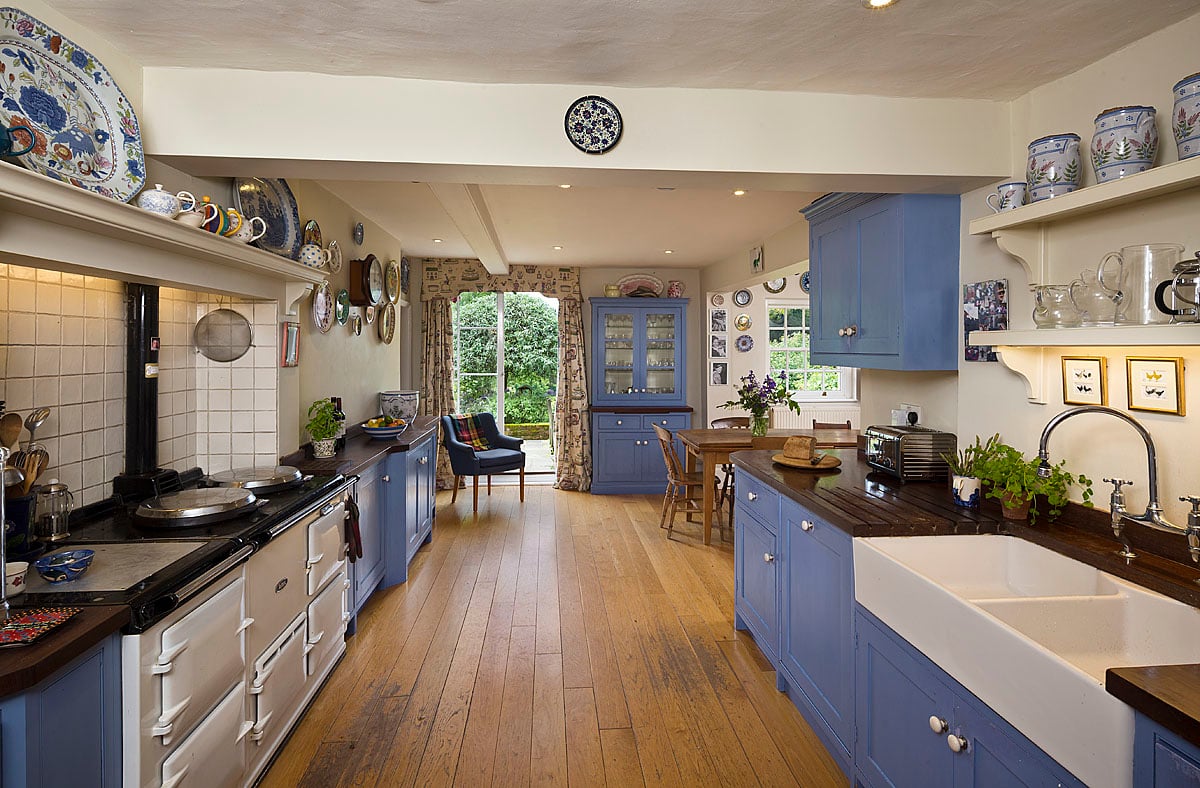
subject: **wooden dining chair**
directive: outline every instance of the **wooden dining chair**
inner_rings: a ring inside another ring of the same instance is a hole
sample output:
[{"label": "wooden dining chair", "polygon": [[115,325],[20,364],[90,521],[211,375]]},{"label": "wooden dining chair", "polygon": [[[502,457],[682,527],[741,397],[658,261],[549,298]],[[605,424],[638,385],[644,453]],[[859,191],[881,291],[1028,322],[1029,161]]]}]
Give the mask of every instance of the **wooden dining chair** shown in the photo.
[{"label": "wooden dining chair", "polygon": [[[733,509],[735,496],[734,483],[734,472],[732,463],[724,463],[721,468],[722,474],[716,508],[721,509],[727,501],[729,508],[728,519],[731,523],[733,519]],[[710,422],[710,427],[716,429],[750,429],[750,418],[741,416],[716,418]]]},{"label": "wooden dining chair", "polygon": [[[676,451],[672,433],[668,430],[656,424],[653,426],[661,447],[667,471],[667,485],[660,517],[660,527],[666,527],[668,540],[672,535],[675,516],[678,511],[703,514],[704,485],[712,483],[716,492],[718,480],[708,468],[694,473],[686,473]],[[723,539],[726,526],[719,517],[719,506],[714,513]]]},{"label": "wooden dining chair", "polygon": [[814,417],[812,424],[812,429],[845,429],[847,430],[852,429],[851,420],[847,420],[843,423],[821,422],[817,421]]}]

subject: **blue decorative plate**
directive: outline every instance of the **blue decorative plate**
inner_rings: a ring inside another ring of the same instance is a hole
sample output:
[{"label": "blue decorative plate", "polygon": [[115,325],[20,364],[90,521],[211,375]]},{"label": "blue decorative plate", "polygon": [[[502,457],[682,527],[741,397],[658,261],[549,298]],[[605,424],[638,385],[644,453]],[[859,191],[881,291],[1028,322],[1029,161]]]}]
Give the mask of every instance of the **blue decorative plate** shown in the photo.
[{"label": "blue decorative plate", "polygon": [[302,233],[296,200],[284,179],[238,178],[235,182],[234,195],[238,212],[247,217],[260,216],[266,223],[266,233],[253,243],[260,248],[291,259],[297,259],[301,244]]},{"label": "blue decorative plate", "polygon": [[803,292],[808,293],[810,292],[811,284],[811,272],[807,270],[800,275],[800,286]]},{"label": "blue decorative plate", "polygon": [[130,103],[108,71],[95,57],[42,22],[13,7],[0,10],[0,116],[4,126],[23,125],[34,129],[34,149],[18,159],[24,166],[36,172],[121,201],[128,201],[145,185],[145,163],[138,121]]},{"label": "blue decorative plate", "polygon": [[621,114],[612,102],[602,97],[593,95],[582,97],[574,101],[566,112],[564,123],[567,138],[580,150],[589,154],[602,154],[616,146],[622,136],[623,124]]},{"label": "blue decorative plate", "polygon": [[737,337],[735,344],[738,351],[743,352],[747,352],[752,349],[754,345],[754,341],[751,335],[743,334]]}]

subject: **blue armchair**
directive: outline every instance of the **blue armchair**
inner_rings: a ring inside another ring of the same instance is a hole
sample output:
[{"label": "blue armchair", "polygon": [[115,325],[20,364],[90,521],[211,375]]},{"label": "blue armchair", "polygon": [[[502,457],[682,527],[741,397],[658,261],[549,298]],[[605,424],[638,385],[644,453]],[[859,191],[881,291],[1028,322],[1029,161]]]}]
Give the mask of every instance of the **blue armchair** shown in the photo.
[{"label": "blue armchair", "polygon": [[[524,440],[500,434],[493,415],[489,413],[474,414],[476,430],[474,436],[459,434],[459,420],[452,416],[445,415],[441,416],[443,441],[449,456],[454,476],[452,503],[456,500],[458,490],[462,476],[473,476],[473,512],[478,512],[479,475],[487,476],[488,495],[491,494],[491,475],[519,469],[520,475],[520,500],[524,502],[525,464],[526,456],[521,447]],[[470,443],[471,438],[484,443],[488,448],[478,448]]]}]

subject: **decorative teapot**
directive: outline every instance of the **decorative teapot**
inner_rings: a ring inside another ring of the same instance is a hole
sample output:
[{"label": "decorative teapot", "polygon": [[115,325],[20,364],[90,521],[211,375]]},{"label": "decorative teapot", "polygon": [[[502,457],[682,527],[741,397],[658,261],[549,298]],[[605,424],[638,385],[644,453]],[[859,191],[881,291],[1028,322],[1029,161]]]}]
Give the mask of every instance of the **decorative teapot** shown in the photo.
[{"label": "decorative teapot", "polygon": [[183,191],[173,194],[163,189],[162,184],[155,184],[155,189],[143,190],[137,197],[137,206],[145,211],[172,219],[176,218],[181,212],[194,210],[197,202],[194,196],[188,191]]}]

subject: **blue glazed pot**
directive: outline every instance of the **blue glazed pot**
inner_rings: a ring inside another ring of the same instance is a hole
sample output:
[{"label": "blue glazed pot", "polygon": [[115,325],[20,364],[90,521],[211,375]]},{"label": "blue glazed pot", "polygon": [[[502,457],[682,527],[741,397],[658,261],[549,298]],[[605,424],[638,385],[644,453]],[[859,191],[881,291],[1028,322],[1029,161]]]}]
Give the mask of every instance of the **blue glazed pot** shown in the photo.
[{"label": "blue glazed pot", "polygon": [[978,508],[980,504],[981,482],[979,478],[954,474],[952,478],[951,490],[954,503],[959,506],[969,508]]},{"label": "blue glazed pot", "polygon": [[1176,84],[1173,89],[1174,100],[1172,120],[1172,130],[1176,141],[1179,159],[1182,160],[1200,154],[1200,72],[1185,78]]},{"label": "blue glazed pot", "polygon": [[1095,118],[1095,128],[1090,147],[1092,165],[1098,183],[1114,180],[1149,169],[1153,164],[1157,152],[1159,139],[1156,124],[1156,111],[1153,107],[1141,106],[1131,106],[1106,110]]},{"label": "blue glazed pot", "polygon": [[1079,188],[1081,176],[1081,165],[1079,147],[1081,138],[1075,133],[1043,137],[1030,143],[1028,147],[1029,154],[1027,162],[1027,198],[1030,203],[1069,193]]}]

